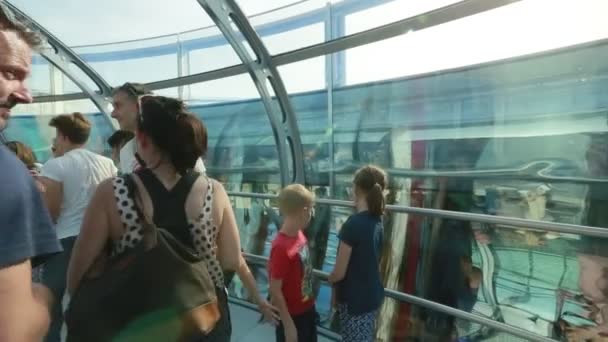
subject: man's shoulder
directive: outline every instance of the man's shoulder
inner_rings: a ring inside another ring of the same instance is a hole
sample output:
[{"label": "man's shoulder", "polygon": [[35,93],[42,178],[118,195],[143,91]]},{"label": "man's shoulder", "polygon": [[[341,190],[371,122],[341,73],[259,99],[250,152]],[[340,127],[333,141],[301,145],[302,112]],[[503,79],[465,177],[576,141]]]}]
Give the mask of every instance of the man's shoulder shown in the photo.
[{"label": "man's shoulder", "polygon": [[42,167],[44,169],[52,168],[64,165],[66,162],[66,157],[64,156],[58,156],[60,157],[55,157],[50,159],[45,162],[44,163]]},{"label": "man's shoulder", "polygon": [[110,165],[114,165],[114,163],[112,159],[101,154],[92,151],[88,151],[87,149],[87,152],[91,154],[93,158],[104,164]]},{"label": "man's shoulder", "polygon": [[34,184],[33,179],[23,164],[17,158],[5,153],[4,147],[0,147],[0,168],[4,172],[0,184],[0,192],[3,196],[3,200],[0,204],[0,253],[0,268],[18,261],[50,254],[60,250],[52,223],[41,197]]},{"label": "man's shoulder", "polygon": [[0,187],[6,187],[13,188],[17,186],[22,186],[27,183],[25,181],[29,179],[30,175],[26,167],[12,152],[8,151],[5,147],[1,146],[0,149],[0,170],[2,170],[2,180],[0,183]]}]

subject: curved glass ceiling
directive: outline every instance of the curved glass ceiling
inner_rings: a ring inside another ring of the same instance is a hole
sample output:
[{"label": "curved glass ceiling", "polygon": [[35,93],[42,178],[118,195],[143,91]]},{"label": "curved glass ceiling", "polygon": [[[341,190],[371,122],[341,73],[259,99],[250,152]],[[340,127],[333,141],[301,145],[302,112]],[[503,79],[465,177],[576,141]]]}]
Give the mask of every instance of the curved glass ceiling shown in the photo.
[{"label": "curved glass ceiling", "polygon": [[34,0],[10,0],[10,2],[19,8],[69,46],[76,46],[98,44],[131,40],[167,35],[213,25],[213,22],[197,2],[193,0],[185,0],[168,2],[164,0],[116,0],[94,1],[58,0],[42,5],[40,1]]},{"label": "curved glass ceiling", "polygon": [[[56,0],[53,6],[41,6],[36,0],[11,0],[15,4],[68,45],[112,86],[128,81],[145,83],[184,77],[240,64],[240,59],[197,0],[183,0],[170,5],[160,0],[107,1],[103,2]],[[608,2],[601,0],[538,0],[517,2],[500,8],[428,28],[336,53],[333,61],[334,67],[343,71],[343,78],[336,85],[349,85],[448,69],[528,54],[601,39],[608,37],[608,26],[604,25],[602,13],[608,12]],[[245,0],[238,1],[272,56],[354,34],[446,6],[456,4],[458,0],[430,0],[422,2],[407,0],[381,0],[373,1],[351,0],[334,1],[322,0],[274,0],[268,1]],[[318,57],[280,66],[292,93],[325,88],[327,78],[324,57]],[[39,95],[79,92],[73,85],[52,88],[47,76],[39,76],[32,82]],[[201,98],[202,92],[194,96],[201,101],[215,101],[217,95]],[[37,67],[45,67],[49,64],[39,59],[33,64]],[[312,68],[318,72],[309,73]]]}]

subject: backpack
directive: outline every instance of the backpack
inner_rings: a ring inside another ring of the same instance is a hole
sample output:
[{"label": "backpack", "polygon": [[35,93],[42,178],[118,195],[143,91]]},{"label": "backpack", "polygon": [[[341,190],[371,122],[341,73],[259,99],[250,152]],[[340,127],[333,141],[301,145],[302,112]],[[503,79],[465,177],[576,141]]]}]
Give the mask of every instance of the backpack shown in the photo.
[{"label": "backpack", "polygon": [[135,247],[117,255],[108,256],[102,266],[96,265],[90,269],[73,295],[65,316],[68,332],[67,342],[85,341],[186,341],[207,335],[214,328],[221,316],[215,286],[212,280],[206,263],[196,252],[179,241],[167,231],[156,226],[141,210],[141,200],[133,180],[129,174],[123,177],[129,189],[129,193],[136,194],[136,209],[142,219],[143,229],[143,239]]}]

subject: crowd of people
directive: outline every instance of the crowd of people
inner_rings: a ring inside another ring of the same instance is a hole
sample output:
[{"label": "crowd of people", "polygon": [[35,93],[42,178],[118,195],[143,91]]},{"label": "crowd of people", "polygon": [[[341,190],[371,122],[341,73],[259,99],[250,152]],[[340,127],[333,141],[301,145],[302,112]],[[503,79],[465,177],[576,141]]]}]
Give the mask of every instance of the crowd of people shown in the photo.
[{"label": "crowd of people", "polygon": [[[240,277],[268,322],[276,325],[276,341],[317,341],[317,320],[309,246],[303,233],[314,214],[314,194],[301,184],[291,184],[280,191],[278,204],[283,218],[281,228],[272,244],[268,268],[270,279],[270,302],[263,298],[241,253],[239,233],[230,200],[222,184],[206,175],[203,160],[208,148],[206,127],[179,99],[153,95],[143,84],[127,83],[114,90],[112,115],[121,128],[108,139],[112,152],[112,159],[86,149],[92,125],[84,114],[75,113],[56,116],[48,124],[56,130],[52,147],[53,157],[42,165],[38,163],[32,149],[18,141],[5,142],[0,149],[0,167],[3,171],[0,239],[0,341],[105,341],[125,339],[131,341],[230,341],[231,323],[224,273],[233,271]],[[379,264],[383,235],[382,220],[387,175],[376,166],[365,166],[354,175],[353,190],[356,211],[340,229],[340,242],[335,267],[329,278],[335,289],[334,304],[339,314],[342,337],[348,341],[374,341],[376,315],[384,297]],[[10,124],[11,108],[20,103],[30,103],[33,99],[26,85],[31,69],[32,54],[42,43],[37,34],[0,3],[0,131]]]}]

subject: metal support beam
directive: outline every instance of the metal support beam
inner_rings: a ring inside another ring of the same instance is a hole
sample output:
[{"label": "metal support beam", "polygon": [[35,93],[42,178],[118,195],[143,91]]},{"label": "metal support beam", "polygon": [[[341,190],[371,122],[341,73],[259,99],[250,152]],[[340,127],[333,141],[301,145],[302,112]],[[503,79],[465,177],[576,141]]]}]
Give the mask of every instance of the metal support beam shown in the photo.
[{"label": "metal support beam", "polygon": [[[461,2],[432,11],[401,20],[390,24],[334,39],[330,41],[273,56],[271,61],[274,67],[297,62],[311,58],[338,53],[348,49],[401,35],[412,30],[420,30],[442,24],[453,20],[457,20],[520,1],[522,0],[466,0]],[[182,77],[148,83],[148,87],[153,90],[175,87],[209,81],[238,75],[247,72],[250,68],[244,64],[240,64],[223,68]],[[440,71],[446,73],[472,69],[501,63],[505,63],[572,50],[571,46],[531,54],[455,68]],[[78,99],[86,98],[84,93],[36,97],[36,102],[43,102]],[[577,45],[573,48],[580,49],[605,44],[607,40],[601,40]],[[436,74],[437,70],[429,73],[429,75]],[[339,27],[334,28],[338,30],[345,29]],[[199,4],[205,1],[199,0]],[[419,77],[424,75],[415,75]]]},{"label": "metal support beam", "polygon": [[86,94],[88,95],[90,99],[106,117],[114,129],[118,129],[117,123],[111,119],[109,107],[109,101],[104,97],[87,86],[85,82],[75,75],[75,74],[70,68],[68,62],[59,55],[51,52],[52,53],[41,53],[53,66],[60,70]]},{"label": "metal support beam", "polygon": [[[6,2],[7,6],[17,15],[25,19],[32,29],[40,33],[50,45],[54,49],[40,51],[40,54],[58,69],[60,70],[84,92],[107,118],[113,127],[117,129],[117,125],[111,118],[109,108],[109,102],[107,99],[112,95],[112,89],[106,81],[94,70],[85,62],[70,48],[30,17],[15,6],[9,2]],[[99,88],[99,92],[89,88],[84,81],[77,76],[70,67],[70,63],[72,63],[86,74]]]},{"label": "metal support beam", "polygon": [[[269,118],[277,146],[282,186],[292,182],[304,183],[303,151],[295,115],[281,77],[272,60],[270,54],[244,14],[234,0],[198,0],[199,4],[204,8],[231,45],[247,69],[260,95]],[[292,165],[288,162],[291,155]],[[278,103],[274,103],[274,96]]]},{"label": "metal support beam", "polygon": [[[329,198],[335,197],[335,147],[334,126],[333,103],[333,94],[335,86],[335,79],[334,74],[336,65],[335,54],[329,54],[325,56],[325,82],[327,94],[327,108],[328,140],[329,168],[329,185],[328,194]],[[333,40],[336,33],[334,25],[335,16],[332,12],[332,4],[328,2],[326,5],[326,16],[324,25],[325,31],[325,42]]]},{"label": "metal support beam", "polygon": [[523,0],[466,0],[382,26],[361,32],[353,34],[328,42],[314,45],[297,50],[273,56],[273,62],[278,66],[292,63],[329,54],[391,38],[412,32],[418,31],[435,26],[457,20],[501,7],[507,5],[518,2]]}]

